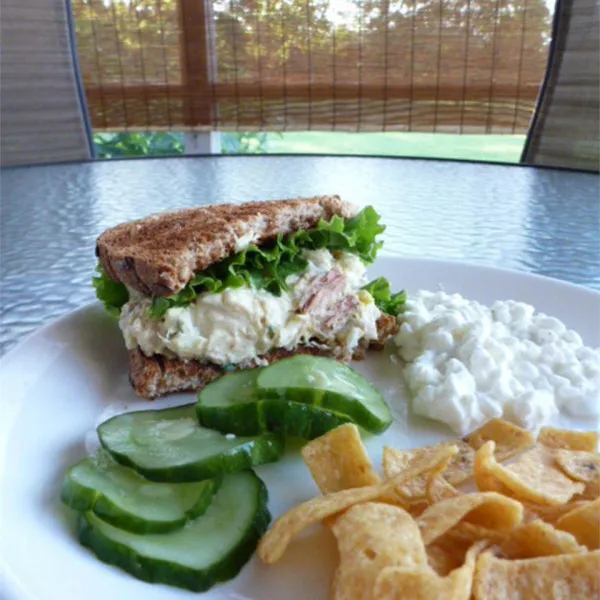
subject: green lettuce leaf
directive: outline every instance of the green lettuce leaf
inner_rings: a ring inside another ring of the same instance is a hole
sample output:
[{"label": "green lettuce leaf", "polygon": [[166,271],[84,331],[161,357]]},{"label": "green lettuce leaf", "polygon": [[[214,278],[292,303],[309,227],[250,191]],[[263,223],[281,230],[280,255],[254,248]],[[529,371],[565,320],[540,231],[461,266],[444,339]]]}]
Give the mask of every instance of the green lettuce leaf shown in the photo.
[{"label": "green lettuce leaf", "polygon": [[[238,288],[247,284],[256,289],[264,289],[277,296],[288,289],[285,279],[294,274],[302,273],[307,268],[307,261],[300,256],[303,249],[325,249],[356,254],[367,264],[373,263],[382,243],[375,240],[386,228],[379,223],[380,217],[371,206],[365,208],[354,217],[347,220],[335,215],[330,221],[321,220],[314,229],[280,237],[261,247],[251,246],[197,274],[184,289],[173,296],[154,298],[150,310],[150,316],[155,319],[161,318],[169,308],[189,305],[199,293],[208,292],[218,293],[228,288]],[[127,291],[125,286],[110,281],[104,274],[101,282],[108,280],[112,286],[107,283],[95,284],[98,296],[114,315],[127,300]],[[384,301],[392,307],[399,302],[390,297]]]},{"label": "green lettuce leaf", "polygon": [[118,317],[122,307],[129,299],[129,294],[125,285],[115,282],[106,275],[106,274],[99,263],[96,270],[97,276],[93,277],[92,284],[96,291],[97,298],[104,303],[106,311],[113,316]]},{"label": "green lettuce leaf", "polygon": [[385,277],[379,277],[362,288],[369,292],[372,296],[378,308],[383,312],[390,315],[396,316],[401,312],[407,296],[405,290],[392,294],[389,282]]}]

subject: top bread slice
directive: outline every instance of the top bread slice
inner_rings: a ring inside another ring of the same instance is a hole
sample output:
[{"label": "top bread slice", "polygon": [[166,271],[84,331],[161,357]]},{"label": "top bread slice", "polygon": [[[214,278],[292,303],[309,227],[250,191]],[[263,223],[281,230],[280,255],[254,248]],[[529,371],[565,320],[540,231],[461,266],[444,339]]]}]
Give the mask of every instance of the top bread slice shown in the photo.
[{"label": "top bread slice", "polygon": [[97,240],[96,253],[106,274],[112,279],[149,296],[170,296],[182,290],[197,273],[252,244],[262,244],[280,234],[287,234],[316,227],[320,219],[330,220],[335,214],[347,219],[356,213],[356,209],[336,196],[317,196],[319,197],[238,204],[225,204],[194,208],[159,214],[119,225],[103,233]]}]

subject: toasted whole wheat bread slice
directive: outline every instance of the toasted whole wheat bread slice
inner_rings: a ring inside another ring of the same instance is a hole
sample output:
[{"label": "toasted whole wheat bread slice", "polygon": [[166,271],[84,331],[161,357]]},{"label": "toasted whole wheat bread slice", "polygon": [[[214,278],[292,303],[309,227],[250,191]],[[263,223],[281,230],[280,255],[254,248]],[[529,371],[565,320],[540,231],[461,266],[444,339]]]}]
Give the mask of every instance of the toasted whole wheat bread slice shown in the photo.
[{"label": "toasted whole wheat bread slice", "polygon": [[[151,400],[169,393],[199,390],[225,373],[224,369],[216,364],[204,363],[193,360],[186,361],[168,358],[158,355],[148,357],[138,347],[129,351],[130,371],[130,381],[135,391],[140,397]],[[340,359],[338,349],[326,350],[310,347],[299,347],[293,351],[282,349],[276,349],[261,357],[270,364],[279,360],[298,354],[307,354]],[[383,314],[378,321],[378,340],[371,343],[371,347],[382,349],[388,339],[397,332],[398,328],[395,317]],[[363,360],[367,348],[366,344],[361,343],[356,350],[352,358],[356,360]]]},{"label": "toasted whole wheat bread slice", "polygon": [[356,214],[356,209],[336,196],[319,196],[312,198],[238,204],[226,204],[187,209],[155,215],[143,219],[122,224],[106,231],[97,239],[96,252],[107,275],[115,281],[124,283],[144,294],[154,296],[170,296],[183,289],[195,274],[252,244],[261,244],[280,235],[315,227],[321,218],[328,220],[337,215],[348,218]]}]

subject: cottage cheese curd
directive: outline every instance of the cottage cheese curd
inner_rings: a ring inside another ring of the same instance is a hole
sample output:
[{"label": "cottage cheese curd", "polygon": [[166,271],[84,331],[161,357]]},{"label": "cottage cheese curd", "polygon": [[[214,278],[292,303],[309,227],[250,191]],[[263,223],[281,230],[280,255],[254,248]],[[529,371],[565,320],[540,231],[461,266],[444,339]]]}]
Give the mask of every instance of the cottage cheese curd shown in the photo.
[{"label": "cottage cheese curd", "polygon": [[408,299],[399,332],[395,339],[400,356],[407,362],[404,377],[413,399],[413,409],[415,413],[444,422],[463,436],[492,418],[503,417],[529,429],[535,429],[547,423],[561,411],[573,416],[598,419],[600,412],[600,350],[586,347],[577,333],[568,329],[557,319],[535,311],[532,306],[511,300],[495,302],[490,308],[456,294],[420,291]]}]

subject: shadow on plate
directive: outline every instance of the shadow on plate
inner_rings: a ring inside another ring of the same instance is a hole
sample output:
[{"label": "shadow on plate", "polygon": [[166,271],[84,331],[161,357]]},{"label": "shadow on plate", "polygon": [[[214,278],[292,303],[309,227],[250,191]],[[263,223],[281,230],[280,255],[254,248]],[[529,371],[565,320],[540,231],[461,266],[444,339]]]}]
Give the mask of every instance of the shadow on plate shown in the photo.
[{"label": "shadow on plate", "polygon": [[48,479],[52,483],[44,488],[39,500],[41,505],[41,512],[49,513],[54,522],[58,524],[65,535],[71,536],[76,543],[77,513],[62,502],[60,497],[63,480],[67,469],[85,456],[85,452],[82,439],[82,443],[75,443],[65,448],[54,465],[53,471]]}]

